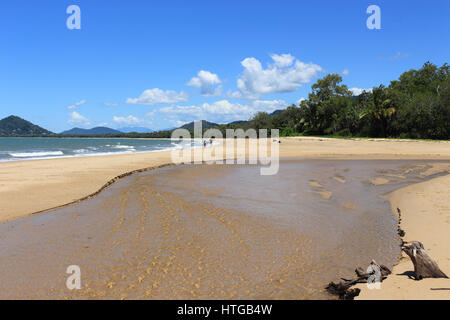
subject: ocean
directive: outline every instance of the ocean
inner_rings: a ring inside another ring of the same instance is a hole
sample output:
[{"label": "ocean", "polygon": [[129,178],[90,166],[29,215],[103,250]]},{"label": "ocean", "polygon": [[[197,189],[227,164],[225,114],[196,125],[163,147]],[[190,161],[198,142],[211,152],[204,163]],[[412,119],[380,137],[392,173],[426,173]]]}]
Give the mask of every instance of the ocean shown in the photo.
[{"label": "ocean", "polygon": [[194,142],[148,139],[104,138],[21,138],[23,137],[3,138],[0,137],[0,162],[9,161],[27,160],[53,158],[90,156],[101,155],[127,154],[131,153],[164,151],[168,150],[184,148],[193,146]]}]

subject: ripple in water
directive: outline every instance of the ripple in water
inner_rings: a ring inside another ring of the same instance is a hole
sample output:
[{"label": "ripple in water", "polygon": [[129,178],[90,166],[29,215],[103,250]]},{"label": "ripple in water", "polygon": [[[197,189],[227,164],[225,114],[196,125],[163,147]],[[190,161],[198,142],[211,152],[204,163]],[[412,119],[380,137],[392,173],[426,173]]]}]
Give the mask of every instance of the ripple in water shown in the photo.
[{"label": "ripple in water", "polygon": [[[260,176],[258,167],[247,165],[214,165],[169,167],[127,177],[114,184],[99,195],[84,202],[23,219],[0,224],[0,298],[151,299],[334,299],[322,289],[329,281],[352,276],[355,266],[367,266],[372,259],[391,267],[399,252],[395,218],[384,195],[397,188],[418,181],[417,171],[426,169],[426,164],[412,161],[353,161],[309,160],[305,161],[282,161],[279,174],[274,176]],[[66,290],[66,268],[70,265],[80,265],[82,277],[82,290]],[[379,186],[370,182],[378,176],[389,181]]]}]

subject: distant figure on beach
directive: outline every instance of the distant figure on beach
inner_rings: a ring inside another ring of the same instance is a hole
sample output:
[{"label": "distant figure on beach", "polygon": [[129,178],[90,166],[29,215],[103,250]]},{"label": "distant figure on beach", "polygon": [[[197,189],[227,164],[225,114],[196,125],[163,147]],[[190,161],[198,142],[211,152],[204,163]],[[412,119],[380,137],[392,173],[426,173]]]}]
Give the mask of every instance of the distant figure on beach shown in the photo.
[{"label": "distant figure on beach", "polygon": [[206,141],[203,141],[203,147],[206,147]]}]

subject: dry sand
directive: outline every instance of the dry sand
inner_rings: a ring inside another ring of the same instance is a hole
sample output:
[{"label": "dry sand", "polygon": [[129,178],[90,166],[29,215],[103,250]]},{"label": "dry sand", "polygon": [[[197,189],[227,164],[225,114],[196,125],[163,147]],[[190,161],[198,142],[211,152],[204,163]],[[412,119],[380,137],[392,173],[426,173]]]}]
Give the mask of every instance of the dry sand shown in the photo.
[{"label": "dry sand", "polygon": [[[404,240],[407,242],[416,241],[422,242],[427,252],[438,264],[441,269],[446,275],[450,277],[450,174],[424,182],[412,185],[393,192],[390,198],[393,213],[397,208],[401,208],[401,227],[405,232]],[[411,260],[403,253],[399,262],[394,268],[392,273],[381,285],[381,290],[369,290],[363,283],[357,286],[362,289],[361,295],[356,299],[450,299],[450,279],[424,279],[420,281],[413,280],[408,277],[414,269]]]},{"label": "dry sand", "polygon": [[[70,203],[95,193],[109,181],[122,174],[137,170],[171,164],[171,152],[153,152],[138,154],[24,161],[0,163],[0,222],[27,216],[38,212]],[[393,194],[392,203],[393,207],[401,207],[403,214],[402,228],[406,231],[406,240],[418,240],[424,243],[433,258],[437,260],[444,272],[450,274],[449,256],[450,232],[450,200],[448,196],[450,188],[450,176],[446,176],[408,187]],[[280,158],[383,159],[427,159],[450,160],[450,142],[415,141],[395,140],[307,138],[281,138],[280,151]],[[403,261],[394,269],[394,274],[382,284],[384,290],[370,291],[364,289],[360,297],[369,299],[438,298],[450,299],[450,291],[442,290],[433,291],[428,288],[450,287],[450,280],[428,279],[418,282],[411,280],[406,276],[397,276],[396,274],[412,270],[412,264],[408,261]]]}]

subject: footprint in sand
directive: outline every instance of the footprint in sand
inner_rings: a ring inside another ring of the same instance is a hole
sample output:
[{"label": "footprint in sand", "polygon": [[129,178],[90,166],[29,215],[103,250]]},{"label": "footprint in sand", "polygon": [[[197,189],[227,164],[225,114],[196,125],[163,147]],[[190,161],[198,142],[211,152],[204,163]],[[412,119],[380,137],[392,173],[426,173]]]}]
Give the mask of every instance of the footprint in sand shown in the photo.
[{"label": "footprint in sand", "polygon": [[341,207],[344,209],[348,209],[353,210],[357,208],[357,207],[353,202],[347,201],[349,202],[345,202],[341,204]]},{"label": "footprint in sand", "polygon": [[322,186],[321,184],[314,180],[311,180],[308,182],[310,186],[318,188],[321,188]]},{"label": "footprint in sand", "polygon": [[332,192],[324,190],[320,190],[322,191],[316,191],[314,192],[322,196],[323,199],[329,200],[331,198],[332,194]]},{"label": "footprint in sand", "polygon": [[313,191],[321,196],[322,198],[328,200],[331,198],[332,194],[332,192],[325,190],[321,184],[314,180],[311,180],[308,182],[310,186],[320,189],[320,190]]},{"label": "footprint in sand", "polygon": [[341,183],[346,183],[346,181],[344,177],[340,176],[335,176],[332,178]]},{"label": "footprint in sand", "polygon": [[385,178],[377,177],[379,178],[377,178],[370,180],[371,184],[376,185],[382,185],[387,183],[391,181]]}]

